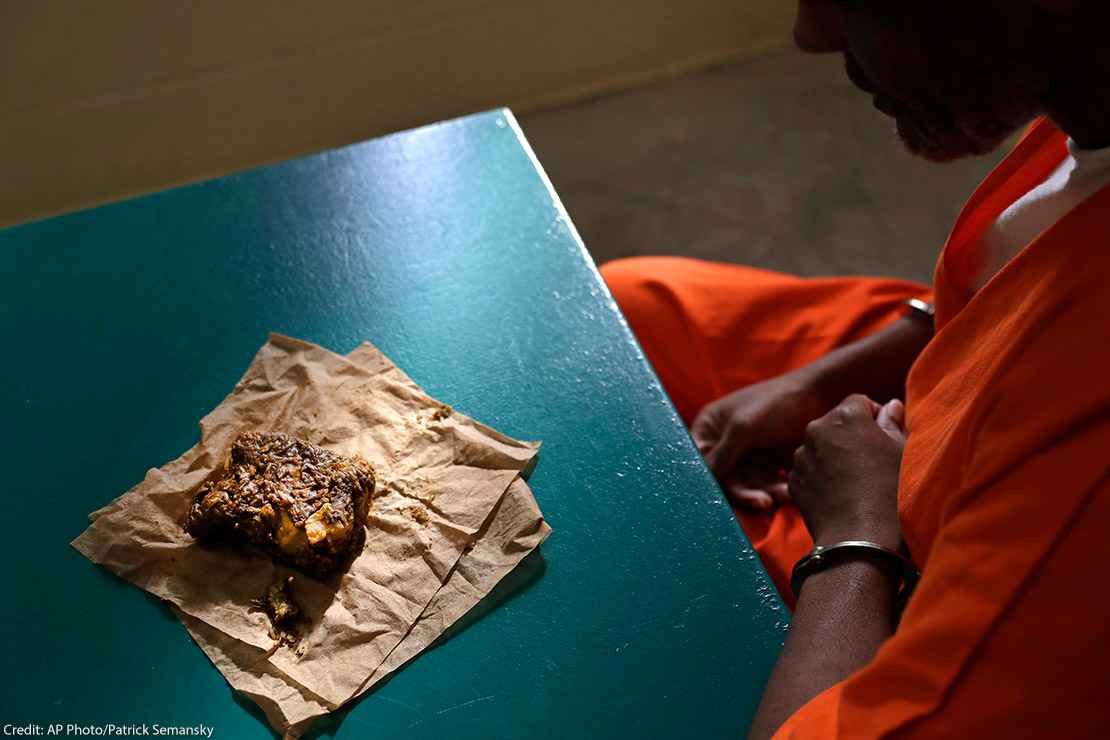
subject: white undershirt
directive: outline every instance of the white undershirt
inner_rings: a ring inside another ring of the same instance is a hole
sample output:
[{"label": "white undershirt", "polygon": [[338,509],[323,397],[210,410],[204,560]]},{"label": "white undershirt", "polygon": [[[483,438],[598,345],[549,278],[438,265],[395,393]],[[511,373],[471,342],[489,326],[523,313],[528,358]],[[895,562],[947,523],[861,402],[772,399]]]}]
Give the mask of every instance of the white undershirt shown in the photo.
[{"label": "white undershirt", "polygon": [[973,285],[976,291],[983,287],[1000,269],[1043,232],[1110,182],[1110,147],[1094,150],[1081,150],[1070,137],[1068,143],[1068,156],[1048,178],[1006,209],[988,230],[983,239],[984,257],[982,267]]}]

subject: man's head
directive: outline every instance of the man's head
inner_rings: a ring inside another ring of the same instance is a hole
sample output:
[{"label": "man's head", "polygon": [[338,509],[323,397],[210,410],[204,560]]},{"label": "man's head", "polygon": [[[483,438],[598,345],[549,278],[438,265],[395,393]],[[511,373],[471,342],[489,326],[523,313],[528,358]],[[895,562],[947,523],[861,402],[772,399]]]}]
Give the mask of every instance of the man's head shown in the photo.
[{"label": "man's head", "polygon": [[1076,75],[1083,76],[1090,32],[1084,25],[1103,19],[1108,0],[799,0],[795,39],[800,49],[816,53],[843,53],[848,74],[860,88],[873,95],[876,108],[896,119],[899,135],[911,152],[937,162],[992,151],[1009,135],[1041,113],[1053,114],[1061,96],[1076,94]]}]

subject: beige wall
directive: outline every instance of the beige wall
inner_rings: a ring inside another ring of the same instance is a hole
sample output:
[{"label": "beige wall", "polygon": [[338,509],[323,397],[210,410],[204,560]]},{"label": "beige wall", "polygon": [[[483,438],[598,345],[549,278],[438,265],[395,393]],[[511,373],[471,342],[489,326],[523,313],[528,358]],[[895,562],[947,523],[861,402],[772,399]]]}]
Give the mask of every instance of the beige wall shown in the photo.
[{"label": "beige wall", "polygon": [[787,41],[792,3],[773,0],[566,0],[556,3],[521,0],[411,0],[407,2],[274,0],[104,0],[8,0],[0,4],[0,37],[3,59],[0,95],[0,226],[353,142],[402,128],[501,105],[523,112],[780,45]]}]

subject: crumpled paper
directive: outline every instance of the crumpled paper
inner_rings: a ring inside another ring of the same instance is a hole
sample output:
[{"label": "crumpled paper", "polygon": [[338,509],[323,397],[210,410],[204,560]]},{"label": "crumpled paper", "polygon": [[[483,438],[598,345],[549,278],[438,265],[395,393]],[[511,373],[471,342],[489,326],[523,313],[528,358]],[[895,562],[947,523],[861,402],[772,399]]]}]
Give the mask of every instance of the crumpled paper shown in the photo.
[{"label": "crumpled paper", "polygon": [[[90,516],[91,526],[72,543],[85,556],[171,604],[191,634],[232,686],[255,699],[277,730],[296,738],[314,719],[366,692],[426,646],[482,598],[551,532],[525,483],[518,477],[535,455],[539,443],[519,442],[484,426],[429,397],[378,350],[366,342],[345,358],[310,343],[272,334],[230,395],[201,421],[201,441],[181,457],[147,473],[142,483]],[[374,464],[378,482],[362,550],[347,571],[324,582],[271,562],[265,555],[231,546],[198,543],[182,529],[185,512],[202,483],[217,476],[234,437],[247,430],[286,432],[341,454],[360,454]],[[269,584],[288,575],[295,575],[294,594],[311,622],[297,646],[283,646],[274,640],[267,616],[251,608]]]}]

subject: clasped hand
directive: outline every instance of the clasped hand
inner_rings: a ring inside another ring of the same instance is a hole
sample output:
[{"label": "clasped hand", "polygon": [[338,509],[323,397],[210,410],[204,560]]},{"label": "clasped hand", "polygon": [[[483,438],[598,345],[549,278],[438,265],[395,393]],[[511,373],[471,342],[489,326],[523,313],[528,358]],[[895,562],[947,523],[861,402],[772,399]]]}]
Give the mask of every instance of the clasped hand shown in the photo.
[{"label": "clasped hand", "polygon": [[905,441],[903,405],[897,399],[883,406],[862,395],[851,395],[825,414],[817,394],[802,374],[792,373],[745,388],[709,404],[696,418],[690,430],[696,444],[731,500],[740,508],[767,509],[791,499],[799,508],[815,543],[826,544],[845,539],[865,539],[894,548],[900,545],[896,503],[900,462]]}]

